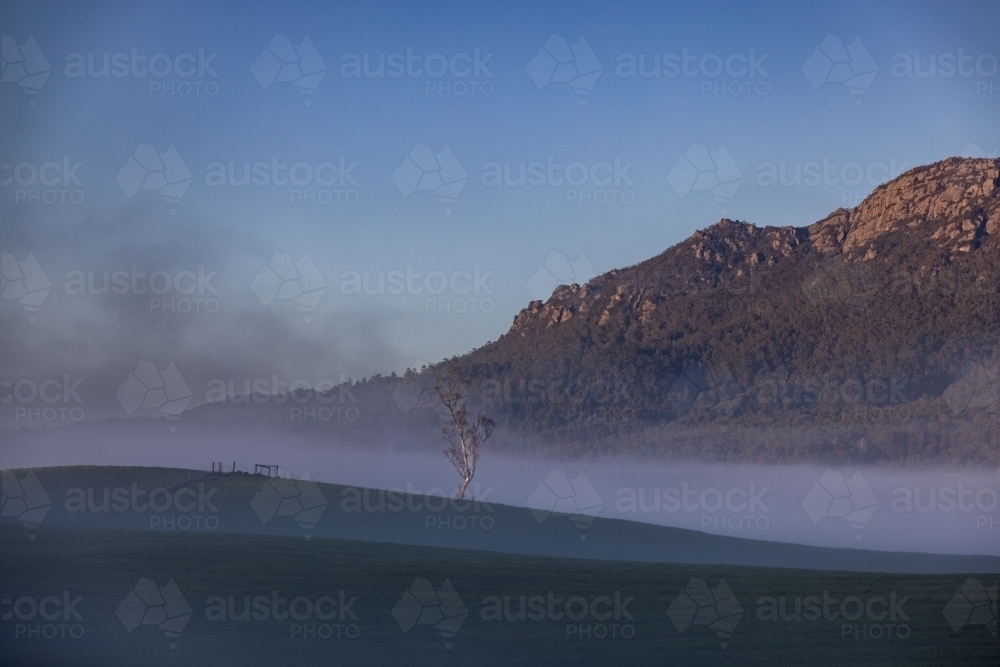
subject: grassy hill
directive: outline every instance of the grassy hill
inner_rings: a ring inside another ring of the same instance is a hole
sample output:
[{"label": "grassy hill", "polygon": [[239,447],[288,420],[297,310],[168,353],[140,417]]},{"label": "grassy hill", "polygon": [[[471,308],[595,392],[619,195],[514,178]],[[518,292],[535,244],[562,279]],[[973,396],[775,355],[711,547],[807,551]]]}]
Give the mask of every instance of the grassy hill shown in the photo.
[{"label": "grassy hill", "polygon": [[[87,466],[3,471],[4,519],[0,524],[0,653],[3,665],[369,665],[528,664],[829,665],[988,665],[996,662],[996,583],[1000,560],[824,549],[744,540],[615,520],[596,519],[584,539],[566,516],[538,523],[527,510],[493,504],[491,531],[441,530],[440,523],[488,511],[473,505],[427,511],[428,496],[400,496],[397,500],[422,510],[350,512],[340,506],[357,488],[240,474],[216,475],[192,470]],[[46,506],[49,512],[28,526],[21,509]],[[295,507],[270,504],[268,487]],[[952,574],[916,574],[936,568],[955,568]],[[428,516],[434,516],[435,530],[426,530]],[[800,568],[774,566],[799,562]]]},{"label": "grassy hill", "polygon": [[[969,578],[965,575],[893,575],[562,559],[316,538],[223,534],[171,534],[121,530],[44,527],[33,541],[25,540],[21,526],[0,523],[0,569],[4,574],[0,642],[4,665],[431,665],[579,665],[638,664],[701,665],[993,665],[999,656],[996,640],[982,624],[952,629],[942,612]],[[426,613],[403,594],[409,590],[420,594],[421,578],[436,591]],[[783,611],[793,615],[796,597],[807,605],[799,620],[772,620],[768,613],[784,597]],[[135,605],[134,589],[148,596],[150,584],[165,598]],[[819,607],[827,597],[827,618],[808,612],[810,596]],[[997,573],[971,576],[989,586]],[[522,597],[529,601],[524,620],[517,620]],[[35,603],[54,621],[31,615]],[[231,615],[242,616],[249,601],[252,617],[234,621]],[[73,609],[63,616],[64,600]]]},{"label": "grassy hill", "polygon": [[[904,573],[967,573],[1000,570],[1000,557],[904,553],[817,547],[741,538],[622,520],[580,515],[536,514],[527,509],[489,502],[456,501],[439,496],[423,496],[331,484],[272,479],[248,474],[215,474],[191,470],[138,467],[77,466],[38,469],[31,472],[51,504],[38,529],[22,528],[24,540],[56,527],[83,529],[118,529],[138,531],[145,535],[228,534],[283,536],[305,541],[320,538],[586,559]],[[5,480],[25,480],[28,470],[7,470]],[[19,521],[15,514],[2,517],[9,522]]]}]

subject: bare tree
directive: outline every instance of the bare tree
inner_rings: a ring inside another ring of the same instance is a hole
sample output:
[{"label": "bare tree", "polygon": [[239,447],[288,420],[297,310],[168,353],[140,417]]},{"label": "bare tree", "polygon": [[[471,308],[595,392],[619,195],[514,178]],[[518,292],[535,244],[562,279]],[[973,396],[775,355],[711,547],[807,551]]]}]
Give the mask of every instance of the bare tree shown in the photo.
[{"label": "bare tree", "polygon": [[484,415],[479,411],[470,423],[466,394],[470,383],[460,378],[458,367],[452,367],[443,377],[435,374],[436,379],[435,390],[442,404],[448,412],[451,423],[442,429],[443,436],[450,446],[443,451],[462,479],[457,491],[457,498],[462,499],[475,474],[479,448],[490,436],[496,425],[494,420]]}]

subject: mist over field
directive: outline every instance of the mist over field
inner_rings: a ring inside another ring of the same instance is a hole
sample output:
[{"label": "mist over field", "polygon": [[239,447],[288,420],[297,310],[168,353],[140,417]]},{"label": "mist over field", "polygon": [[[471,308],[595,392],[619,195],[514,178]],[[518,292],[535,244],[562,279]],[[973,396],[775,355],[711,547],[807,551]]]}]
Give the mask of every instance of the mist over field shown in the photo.
[{"label": "mist over field", "polygon": [[[997,539],[1000,479],[997,471],[918,466],[710,464],[693,462],[595,460],[573,461],[501,456],[484,452],[468,496],[485,502],[530,508],[532,495],[554,470],[570,481],[583,473],[597,494],[590,505],[595,516],[691,529],[717,535],[818,546],[948,554],[1000,555]],[[67,448],[65,434],[55,431],[18,432],[4,448],[5,467],[20,468],[85,465],[143,466],[202,469],[220,461],[224,470],[253,471],[255,463],[272,464],[291,477],[365,488],[455,497],[456,477],[437,449],[416,452],[375,446],[365,449],[332,447],[317,437],[260,435],[245,431],[236,437],[227,432],[169,431],[165,424],[126,436],[101,432],[78,434]],[[832,489],[859,474],[871,494],[855,501],[859,509],[875,508],[871,515],[851,522],[822,504],[810,506],[810,494],[827,474]]]}]

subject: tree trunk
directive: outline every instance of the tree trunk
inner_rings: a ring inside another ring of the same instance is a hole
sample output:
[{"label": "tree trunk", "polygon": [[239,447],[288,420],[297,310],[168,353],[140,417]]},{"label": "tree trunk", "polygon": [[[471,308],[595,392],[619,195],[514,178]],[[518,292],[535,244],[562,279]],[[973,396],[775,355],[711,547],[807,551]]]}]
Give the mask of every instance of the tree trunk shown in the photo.
[{"label": "tree trunk", "polygon": [[463,477],[462,481],[458,489],[457,495],[457,499],[460,500],[464,499],[464,495],[466,490],[468,486],[471,481],[471,477]]}]

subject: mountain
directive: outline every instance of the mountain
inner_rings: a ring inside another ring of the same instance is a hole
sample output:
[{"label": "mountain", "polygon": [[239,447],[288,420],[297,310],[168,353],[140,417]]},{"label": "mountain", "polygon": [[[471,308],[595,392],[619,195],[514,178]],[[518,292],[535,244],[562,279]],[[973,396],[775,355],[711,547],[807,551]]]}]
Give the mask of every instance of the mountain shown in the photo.
[{"label": "mountain", "polygon": [[454,366],[469,383],[468,400],[495,418],[499,426],[487,446],[497,452],[578,458],[610,455],[735,462],[903,462],[999,467],[997,367],[1000,355],[1000,160],[952,158],[911,170],[877,188],[855,208],[838,210],[806,227],[772,227],[725,219],[642,263],[603,274],[582,285],[560,285],[546,301],[533,301],[517,314],[509,331],[481,348],[402,377],[377,376],[320,394],[304,392],[278,397],[257,396],[203,406],[183,414],[182,423],[204,428],[315,432],[325,441],[349,446],[440,447],[441,415],[436,412],[435,376]]},{"label": "mountain", "polygon": [[561,453],[640,453],[720,460],[939,460],[997,464],[997,349],[1000,327],[1000,160],[952,158],[907,172],[878,188],[854,209],[840,209],[808,227],[766,227],[724,219],[661,254],[632,267],[611,271],[582,285],[559,286],[548,300],[529,303],[499,340],[454,361],[504,409],[509,447],[539,447]]}]

